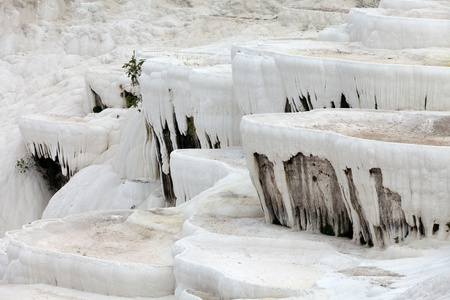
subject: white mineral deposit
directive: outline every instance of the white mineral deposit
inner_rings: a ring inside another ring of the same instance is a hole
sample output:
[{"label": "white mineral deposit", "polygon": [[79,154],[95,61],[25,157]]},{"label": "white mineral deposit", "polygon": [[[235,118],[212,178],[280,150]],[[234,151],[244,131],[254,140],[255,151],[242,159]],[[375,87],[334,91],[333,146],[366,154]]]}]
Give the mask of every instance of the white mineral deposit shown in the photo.
[{"label": "white mineral deposit", "polygon": [[254,0],[243,1],[207,0],[1,0],[0,5],[0,235],[0,299],[95,299],[104,300],[137,299],[439,299],[450,299],[450,2],[446,0]]}]

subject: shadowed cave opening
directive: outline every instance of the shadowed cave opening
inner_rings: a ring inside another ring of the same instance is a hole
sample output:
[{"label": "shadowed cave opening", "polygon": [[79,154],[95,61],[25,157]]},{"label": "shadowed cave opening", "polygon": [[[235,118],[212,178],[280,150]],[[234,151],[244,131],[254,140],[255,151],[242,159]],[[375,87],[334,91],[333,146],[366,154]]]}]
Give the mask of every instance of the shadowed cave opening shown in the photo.
[{"label": "shadowed cave opening", "polygon": [[50,158],[46,158],[42,156],[41,157],[32,155],[32,159],[33,159],[36,171],[37,171],[42,175],[44,179],[47,183],[49,190],[56,192],[64,186],[69,180],[69,176],[63,175],[60,163],[57,155],[54,161]]}]

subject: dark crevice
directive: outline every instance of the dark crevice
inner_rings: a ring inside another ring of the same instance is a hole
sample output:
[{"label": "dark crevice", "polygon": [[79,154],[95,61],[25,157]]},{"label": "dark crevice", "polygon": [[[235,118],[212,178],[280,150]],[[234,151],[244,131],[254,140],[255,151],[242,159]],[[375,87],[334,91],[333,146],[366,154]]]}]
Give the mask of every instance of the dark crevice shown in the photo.
[{"label": "dark crevice", "polygon": [[418,218],[419,224],[417,225],[419,225],[418,229],[420,234],[423,236],[425,236],[425,230],[421,217]]},{"label": "dark crevice", "polygon": [[91,92],[94,94],[95,106],[95,107],[99,107],[102,110],[108,107],[102,102],[102,101],[101,97],[90,87]]},{"label": "dark crevice", "polygon": [[401,196],[397,193],[390,190],[390,189],[383,186],[383,176],[380,168],[370,168],[370,174],[374,182],[378,200],[380,219],[381,229],[383,233],[381,236],[380,243],[384,241],[383,237],[388,233],[395,236],[398,240],[398,236],[402,239],[408,234],[411,229],[406,220],[405,215],[401,207]]},{"label": "dark crevice", "polygon": [[369,246],[373,245],[371,233],[369,229],[369,225],[366,216],[359,199],[358,193],[355,187],[353,180],[352,170],[349,168],[345,168],[344,172],[347,178],[349,193],[350,199],[350,203],[353,209],[358,215],[359,222],[361,231],[359,233],[360,239],[360,243],[363,245],[368,244]]},{"label": "dark crevice", "polygon": [[286,210],[283,201],[282,196],[276,184],[273,166],[274,167],[273,163],[268,160],[267,156],[262,154],[254,153],[254,158],[258,167],[258,173],[259,181],[263,191],[263,195],[259,195],[260,199],[264,199],[265,206],[267,210],[265,213],[269,217],[270,223],[280,225],[287,225]]},{"label": "dark crevice", "polygon": [[300,103],[302,104],[304,112],[305,111],[309,111],[310,109],[308,105],[308,101],[306,97],[304,96],[299,96]]},{"label": "dark crevice", "polygon": [[196,133],[196,130],[194,121],[194,117],[186,117],[186,121],[188,126],[187,132],[184,134],[180,133],[177,123],[177,122],[174,123],[175,125],[176,136],[178,149],[182,149],[201,148],[200,142]]},{"label": "dark crevice", "polygon": [[[35,167],[38,172],[42,175],[48,186],[50,190],[55,192],[62,188],[69,180],[69,176],[63,176],[61,166],[57,155],[54,161],[50,158],[35,156],[33,155],[32,157],[35,163]],[[68,174],[70,174],[70,170],[68,170]]]},{"label": "dark crevice", "polygon": [[346,100],[346,98],[344,94],[341,94],[340,108],[351,108],[351,107]]},{"label": "dark crevice", "polygon": [[297,106],[295,102],[296,101],[292,101],[291,106],[291,111],[294,112],[300,112],[300,110]]},{"label": "dark crevice", "polygon": [[288,98],[286,98],[285,111],[285,113],[289,113],[292,112],[292,109],[290,104]]},{"label": "dark crevice", "polygon": [[361,108],[361,102],[360,95],[358,89],[356,89],[357,98],[358,102],[358,107]]},{"label": "dark crevice", "polygon": [[[154,139],[156,144],[157,154],[158,152],[157,159],[160,166],[160,175],[162,183],[163,189],[163,194],[165,199],[169,206],[174,206],[176,203],[176,198],[174,192],[172,179],[170,174],[165,174],[162,170],[162,160],[161,147],[160,142],[158,138]],[[163,141],[166,145],[167,153],[170,154],[173,149],[172,144],[170,138],[170,132],[167,127],[167,121],[163,130]],[[156,135],[153,130],[153,135],[156,136]],[[168,139],[167,144],[165,143]],[[169,151],[170,148],[170,153]]]},{"label": "dark crevice", "polygon": [[439,224],[433,224],[432,233],[435,234],[438,230],[439,232]]},{"label": "dark crevice", "polygon": [[208,148],[211,149],[213,148],[212,143],[208,134],[205,134],[208,145]]},{"label": "dark crevice", "polygon": [[311,98],[309,93],[307,93],[307,99],[309,107],[309,110],[313,110],[314,108],[311,102]]}]

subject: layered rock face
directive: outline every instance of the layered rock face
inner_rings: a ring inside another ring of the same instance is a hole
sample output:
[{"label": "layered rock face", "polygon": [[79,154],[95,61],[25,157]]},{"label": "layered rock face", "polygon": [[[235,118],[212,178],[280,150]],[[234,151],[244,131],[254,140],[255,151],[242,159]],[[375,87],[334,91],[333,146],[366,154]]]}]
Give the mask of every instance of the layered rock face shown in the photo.
[{"label": "layered rock face", "polygon": [[[262,204],[267,222],[285,225],[293,228],[339,236],[347,236],[362,244],[385,246],[412,237],[431,236],[446,237],[445,229],[450,220],[448,164],[450,160],[450,138],[446,132],[450,118],[448,113],[402,112],[335,110],[317,110],[300,114],[265,114],[244,117],[241,128],[248,167]],[[418,138],[427,134],[426,140]]]}]

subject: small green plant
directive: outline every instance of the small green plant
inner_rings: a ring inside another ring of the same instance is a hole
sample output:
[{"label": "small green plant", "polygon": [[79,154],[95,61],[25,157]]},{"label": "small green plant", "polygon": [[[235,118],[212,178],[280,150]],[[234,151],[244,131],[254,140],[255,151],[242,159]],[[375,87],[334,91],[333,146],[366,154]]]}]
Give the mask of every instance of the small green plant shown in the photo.
[{"label": "small green plant", "polygon": [[54,161],[50,158],[40,157],[33,155],[17,160],[16,164],[16,168],[18,168],[20,173],[25,173],[30,170],[32,170],[41,174],[43,178],[47,183],[48,187],[50,191],[57,191],[68,181],[68,177],[62,175],[61,171],[61,167],[58,162]]},{"label": "small green plant", "polygon": [[196,135],[196,129],[194,124],[194,120],[193,117],[187,117],[187,123],[188,127],[187,134],[192,137],[192,136]]},{"label": "small green plant", "polygon": [[16,168],[18,168],[20,173],[26,173],[29,169],[33,167],[34,164],[32,163],[30,159],[26,159],[22,158],[19,160],[17,160],[16,164]]},{"label": "small green plant", "polygon": [[100,106],[96,106],[93,108],[93,112],[96,113],[98,113],[102,111],[102,107]]},{"label": "small green plant", "polygon": [[[138,62],[135,55],[135,51],[133,51],[133,55],[129,62],[125,63],[122,68],[126,69],[126,74],[131,80],[131,86],[139,86],[139,82],[138,79],[141,74],[142,70],[141,71],[142,64],[146,61],[141,58]],[[142,99],[142,96],[139,94],[137,95],[132,92],[124,90],[121,84],[120,87],[122,91],[120,95],[126,100],[127,107],[136,107]]]},{"label": "small green plant", "polygon": [[133,51],[133,53],[132,57],[129,62],[125,63],[122,68],[128,69],[126,73],[129,78],[131,78],[131,82],[132,86],[140,85],[139,84],[138,78],[141,74],[141,67],[145,60],[141,59],[140,58],[139,62],[137,61],[135,55],[135,51]]},{"label": "small green plant", "polygon": [[137,96],[134,94],[125,90],[123,90],[120,95],[121,95],[121,97],[125,98],[126,102],[128,108],[133,107],[137,107],[138,104],[142,99],[141,95]]}]

